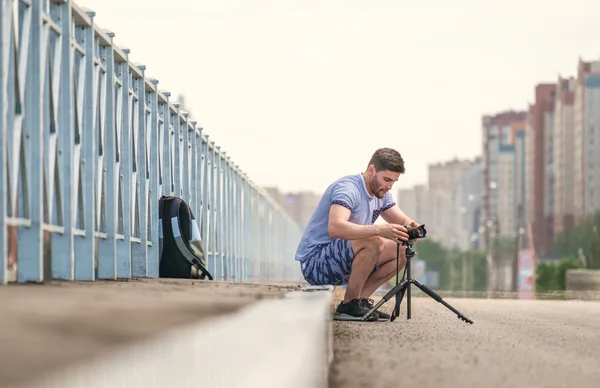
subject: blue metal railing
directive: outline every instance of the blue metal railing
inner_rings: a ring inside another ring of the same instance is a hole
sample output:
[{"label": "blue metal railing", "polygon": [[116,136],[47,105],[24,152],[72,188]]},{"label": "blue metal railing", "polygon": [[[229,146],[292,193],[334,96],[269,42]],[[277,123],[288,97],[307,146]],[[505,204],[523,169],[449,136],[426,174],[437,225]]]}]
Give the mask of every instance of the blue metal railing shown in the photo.
[{"label": "blue metal railing", "polygon": [[112,34],[93,24],[94,13],[80,8],[68,0],[2,0],[0,34],[2,49],[0,53],[0,145],[0,283],[8,282],[7,257],[17,256],[17,282],[39,282],[45,279],[86,280],[158,276],[158,202],[161,194],[181,196],[190,204],[199,223],[210,269],[216,279],[240,281],[275,281],[298,280],[301,276],[293,255],[302,231],[265,192],[254,184],[177,103],[170,100],[170,93],[158,90],[158,81],[145,77],[145,66],[132,64],[128,58],[129,50],[115,47]]}]

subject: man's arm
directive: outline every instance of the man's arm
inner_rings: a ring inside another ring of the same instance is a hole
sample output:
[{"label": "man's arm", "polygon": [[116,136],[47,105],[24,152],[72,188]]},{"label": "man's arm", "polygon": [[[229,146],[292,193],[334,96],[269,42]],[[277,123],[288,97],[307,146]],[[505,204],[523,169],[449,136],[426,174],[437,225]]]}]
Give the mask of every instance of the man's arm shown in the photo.
[{"label": "man's arm", "polygon": [[339,238],[349,240],[354,240],[369,237],[378,236],[378,225],[361,225],[350,222],[349,219],[351,211],[343,206],[334,204],[330,206],[328,225],[328,231],[331,238]]},{"label": "man's arm", "polygon": [[348,240],[355,240],[370,237],[377,236],[395,240],[399,238],[405,242],[408,237],[407,232],[404,226],[392,224],[366,225],[361,225],[350,222],[349,219],[351,213],[349,209],[341,205],[333,204],[330,208],[328,226],[328,230],[330,237]]}]

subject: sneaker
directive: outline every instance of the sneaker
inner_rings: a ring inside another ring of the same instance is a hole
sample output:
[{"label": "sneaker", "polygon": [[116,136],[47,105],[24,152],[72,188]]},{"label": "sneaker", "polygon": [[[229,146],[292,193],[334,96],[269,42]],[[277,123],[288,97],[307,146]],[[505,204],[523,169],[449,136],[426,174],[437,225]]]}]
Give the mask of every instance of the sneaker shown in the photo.
[{"label": "sneaker", "polygon": [[[334,315],[334,320],[345,321],[361,321],[363,316],[367,313],[370,309],[363,304],[360,299],[354,299],[346,303],[341,302],[338,306]],[[379,319],[379,316],[377,312],[374,312],[368,319],[368,321],[375,321]]]},{"label": "sneaker", "polygon": [[[374,300],[370,299],[362,298],[359,301],[363,306],[367,308],[367,311],[373,308],[374,306]],[[389,321],[391,317],[390,315],[379,310],[376,310],[375,313],[377,313],[378,317],[378,321],[382,322],[385,321]]]}]

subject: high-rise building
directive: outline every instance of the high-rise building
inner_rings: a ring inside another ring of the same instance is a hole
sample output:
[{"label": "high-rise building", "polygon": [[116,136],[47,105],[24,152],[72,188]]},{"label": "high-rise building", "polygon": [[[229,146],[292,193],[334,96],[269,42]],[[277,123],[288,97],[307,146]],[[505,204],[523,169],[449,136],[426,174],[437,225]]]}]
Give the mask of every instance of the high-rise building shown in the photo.
[{"label": "high-rise building", "polygon": [[527,246],[529,249],[533,249],[533,236],[532,223],[535,218],[536,210],[534,206],[535,203],[534,168],[535,155],[534,150],[535,150],[534,143],[535,138],[534,121],[534,109],[533,104],[530,104],[527,113],[525,135],[525,213],[525,225],[527,240]]},{"label": "high-rise building", "polygon": [[413,187],[405,189],[398,189],[395,201],[401,210],[412,219],[422,224],[425,224],[429,235],[429,229],[430,221],[428,212],[429,200],[429,191],[425,185],[417,185]]},{"label": "high-rise building", "polygon": [[584,214],[587,216],[591,215],[600,209],[600,61],[594,61],[589,63],[589,71],[582,76],[583,89],[583,118],[582,122],[583,136],[583,176],[584,198]]},{"label": "high-rise building", "polygon": [[454,160],[444,163],[433,164],[429,166],[429,222],[431,226],[428,230],[428,235],[445,246],[452,249],[459,249],[459,230],[458,223],[460,211],[459,198],[459,183],[461,179],[464,168],[470,165],[470,161],[454,159]]},{"label": "high-rise building", "polygon": [[531,242],[538,256],[543,256],[549,253],[552,242],[553,224],[552,224],[554,180],[552,144],[554,103],[556,88],[556,84],[538,84],[535,88],[535,101],[530,107],[527,117],[526,130],[526,198],[525,209],[527,226],[526,230],[531,232],[527,237],[527,241]]},{"label": "high-rise building", "polygon": [[526,213],[528,209],[526,207],[526,187],[527,181],[526,158],[526,140],[527,120],[514,123],[512,128],[513,132],[514,154],[515,184],[515,203],[514,224],[515,232],[520,234],[520,243],[519,248],[523,249],[526,245]]},{"label": "high-rise building", "polygon": [[585,76],[590,72],[590,62],[585,62],[580,59],[578,63],[576,82],[574,92],[573,132],[573,141],[574,145],[573,160],[574,165],[573,178],[573,206],[574,224],[576,225],[582,222],[585,217],[585,198],[584,159],[586,144],[584,138],[586,128],[584,124],[585,90]]},{"label": "high-rise building", "polygon": [[483,142],[482,161],[483,177],[483,202],[482,223],[485,227],[485,248],[489,250],[492,236],[496,238],[512,235],[515,231],[517,202],[516,159],[515,144],[517,139],[524,135],[516,135],[525,129],[526,112],[518,111],[507,111],[494,115],[485,115],[482,120]]},{"label": "high-rise building", "polygon": [[522,113],[523,120],[514,120],[504,127],[503,132],[508,127],[509,134],[507,138],[504,135],[499,147],[498,180],[496,186],[498,221],[498,235],[501,237],[514,237],[518,230],[524,225],[523,221],[523,212],[524,206],[523,202],[524,186],[524,155],[525,113]]},{"label": "high-rise building", "polygon": [[553,223],[553,233],[555,237],[559,234],[566,228],[574,227],[574,208],[573,204],[574,198],[574,193],[573,178],[575,165],[574,162],[574,140],[573,136],[574,120],[574,98],[575,78],[564,79],[559,77],[557,84],[554,114],[553,136],[554,184]]},{"label": "high-rise building", "polygon": [[482,248],[479,232],[481,214],[482,192],[482,167],[481,158],[478,157],[466,164],[462,170],[458,184],[457,205],[459,209],[459,213],[457,225],[458,231],[457,235],[458,241],[458,246],[462,251]]}]

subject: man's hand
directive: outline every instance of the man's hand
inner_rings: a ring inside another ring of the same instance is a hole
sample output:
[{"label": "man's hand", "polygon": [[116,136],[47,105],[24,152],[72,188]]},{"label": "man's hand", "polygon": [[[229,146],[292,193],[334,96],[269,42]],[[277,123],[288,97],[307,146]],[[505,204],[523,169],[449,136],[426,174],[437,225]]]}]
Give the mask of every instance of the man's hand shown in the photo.
[{"label": "man's hand", "polygon": [[377,234],[381,237],[387,238],[391,240],[398,241],[407,241],[408,239],[407,229],[404,226],[396,224],[391,224],[381,224],[377,225]]},{"label": "man's hand", "polygon": [[420,224],[415,221],[410,220],[412,221],[408,224],[412,227],[418,227]]}]

